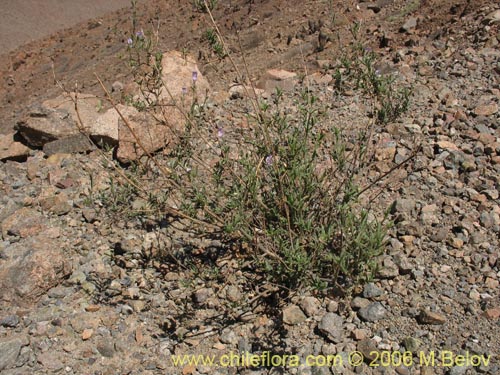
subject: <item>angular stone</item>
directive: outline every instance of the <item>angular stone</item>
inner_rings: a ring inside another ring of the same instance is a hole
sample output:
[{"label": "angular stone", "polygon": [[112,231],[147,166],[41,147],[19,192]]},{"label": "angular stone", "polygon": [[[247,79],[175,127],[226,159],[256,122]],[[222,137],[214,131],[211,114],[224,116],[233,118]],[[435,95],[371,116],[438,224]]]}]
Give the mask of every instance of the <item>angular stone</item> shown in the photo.
[{"label": "angular stone", "polygon": [[321,305],[320,301],[316,298],[311,296],[307,296],[309,297],[306,297],[301,301],[300,306],[304,312],[308,317],[311,317],[316,315],[320,312]]},{"label": "angular stone", "polygon": [[29,338],[25,336],[17,336],[13,338],[0,338],[0,371],[5,370],[14,366],[17,358],[20,352],[22,347],[29,345]]},{"label": "angular stone", "polygon": [[283,322],[290,325],[294,325],[299,324],[305,321],[306,317],[302,310],[297,306],[295,305],[290,305],[283,309]]},{"label": "angular stone", "polygon": [[451,142],[447,141],[438,141],[436,143],[439,148],[445,150],[459,151],[459,150],[458,146]]},{"label": "angular stone", "polygon": [[54,154],[63,153],[77,153],[90,151],[96,148],[94,145],[85,135],[81,134],[77,134],[72,136],[55,140],[45,144],[43,148],[44,153],[49,156]]},{"label": "angular stone", "polygon": [[410,17],[402,26],[400,30],[402,32],[409,32],[414,29],[416,28],[418,20],[417,17]]},{"label": "angular stone", "polygon": [[8,259],[0,264],[0,300],[13,305],[28,306],[35,302],[45,293],[52,288],[60,284],[65,278],[71,274],[71,263],[64,251],[63,244],[56,240],[47,238],[43,235],[28,238],[22,241],[12,244],[9,248]]},{"label": "angular stone", "polygon": [[474,114],[478,116],[489,116],[494,114],[498,112],[498,105],[495,103],[491,103],[489,104],[481,105],[477,106],[474,110]]},{"label": "angular stone", "polygon": [[1,225],[2,235],[5,239],[9,235],[20,236],[18,237],[25,238],[35,236],[46,228],[43,217],[39,212],[31,208],[23,207],[6,218]]},{"label": "angular stone", "polygon": [[25,159],[29,155],[30,149],[21,143],[15,140],[15,133],[11,133],[4,135],[0,135],[0,161],[11,160],[20,160]]},{"label": "angular stone", "polygon": [[118,123],[119,144],[116,156],[119,161],[123,163],[129,163],[147,154],[151,154],[164,147],[168,144],[173,146],[182,133],[182,129],[184,118],[179,110],[172,106],[168,106],[165,111],[169,123],[161,124],[151,115],[146,112],[139,112],[135,110],[130,110],[129,115],[125,117],[126,122],[120,117]]},{"label": "angular stone", "polygon": [[387,311],[383,305],[379,302],[375,302],[370,304],[366,307],[362,308],[358,311],[358,315],[361,319],[365,321],[374,322],[384,318],[386,316],[387,312]]},{"label": "angular stone", "polygon": [[322,319],[318,325],[318,329],[328,337],[331,341],[335,343],[339,343],[343,341],[344,335],[344,327],[343,329],[344,319],[336,313],[330,313],[325,314]]},{"label": "angular stone", "polygon": [[423,324],[440,325],[444,324],[446,322],[446,318],[442,315],[428,310],[422,309],[418,317],[419,322]]},{"label": "angular stone", "polygon": [[71,211],[72,205],[69,203],[67,195],[63,193],[60,194],[41,199],[40,202],[41,207],[45,210],[60,216],[60,215],[64,215]]},{"label": "angular stone", "polygon": [[[187,101],[186,105],[191,105],[192,101],[196,98],[201,102],[210,88],[209,83],[201,73],[194,58],[179,51],[168,51],[163,54],[162,61],[162,78],[164,86],[160,94],[160,100],[168,102],[174,99]],[[192,79],[196,76],[196,80]]]}]

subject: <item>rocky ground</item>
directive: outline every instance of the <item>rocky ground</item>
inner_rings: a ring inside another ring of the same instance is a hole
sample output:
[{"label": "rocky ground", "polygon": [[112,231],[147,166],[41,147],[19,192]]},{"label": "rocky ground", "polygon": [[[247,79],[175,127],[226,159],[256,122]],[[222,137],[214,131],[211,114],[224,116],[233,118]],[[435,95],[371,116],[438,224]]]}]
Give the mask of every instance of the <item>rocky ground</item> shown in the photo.
[{"label": "rocky ground", "polygon": [[[396,224],[376,279],[350,298],[333,293],[296,295],[280,304],[260,304],[264,290],[250,289],[246,273],[233,252],[210,256],[219,244],[200,240],[166,222],[159,225],[121,214],[120,196],[103,194],[110,186],[110,178],[120,179],[106,158],[121,157],[123,162],[137,157],[127,147],[122,125],[104,100],[89,96],[84,120],[115,125],[92,130],[94,139],[106,139],[123,150],[122,154],[100,151],[75,129],[71,100],[60,98],[61,89],[54,84],[51,60],[58,80],[67,88],[78,82],[82,93],[104,97],[92,73],[96,71],[117,101],[131,80],[123,60],[129,31],[130,11],[124,10],[28,46],[2,57],[3,76],[0,148],[0,230],[0,373],[5,374],[416,374],[500,374],[500,263],[499,256],[500,220],[499,190],[500,162],[500,11],[494,1],[380,1],[376,2],[280,1],[241,1],[220,1],[215,14],[239,64],[244,50],[250,77],[260,86],[263,98],[271,98],[271,88],[277,84],[285,87],[285,104],[293,114],[296,95],[306,84],[328,108],[328,121],[354,127],[368,119],[370,108],[361,92],[336,93],[333,68],[353,21],[362,21],[363,43],[381,55],[377,69],[396,74],[399,82],[414,87],[410,110],[394,122],[376,127],[374,173],[381,173],[405,159],[418,143],[422,149],[413,161],[391,176],[380,196],[380,202],[393,205],[392,214]],[[196,12],[190,3],[153,1],[139,8],[144,29],[157,19],[165,30],[161,42],[166,50],[186,50],[197,58],[200,84],[205,79],[211,90],[207,104],[207,117],[213,119],[206,135],[216,137],[217,124],[223,124],[226,136],[244,126],[245,93],[234,87],[236,74],[227,58],[220,61],[201,36],[209,25],[206,15]],[[239,352],[263,355],[268,351],[273,355],[297,355],[303,364],[308,356],[339,355],[338,362],[329,366],[297,366],[289,362],[283,366],[216,366],[172,363],[172,354],[221,355]],[[160,264],[154,254],[165,249],[177,249],[188,241],[197,246],[198,265]],[[266,71],[275,68],[295,73],[283,79]],[[364,363],[349,363],[355,350],[363,353]],[[396,352],[411,352],[400,364]],[[192,69],[175,71],[174,76],[189,75]],[[468,355],[469,362],[457,361],[457,355]],[[139,210],[143,203],[138,199],[130,204]],[[424,363],[434,351],[435,362]],[[241,29],[239,40],[230,30]],[[451,352],[453,363],[441,354]],[[141,124],[136,113],[128,117]],[[376,352],[392,355],[390,361]]]}]

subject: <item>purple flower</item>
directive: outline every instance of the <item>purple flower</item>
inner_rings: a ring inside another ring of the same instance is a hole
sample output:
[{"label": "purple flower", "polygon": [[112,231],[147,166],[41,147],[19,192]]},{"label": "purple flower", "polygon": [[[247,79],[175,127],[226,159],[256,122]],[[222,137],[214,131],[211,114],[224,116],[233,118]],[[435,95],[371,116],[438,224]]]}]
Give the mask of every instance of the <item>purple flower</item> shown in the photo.
[{"label": "purple flower", "polygon": [[223,128],[219,127],[217,131],[217,136],[220,138],[222,138],[224,134]]},{"label": "purple flower", "polygon": [[192,74],[192,78],[193,82],[196,82],[198,78],[198,73],[197,71],[193,71]]},{"label": "purple flower", "polygon": [[182,87],[182,89],[181,90],[183,95],[186,95],[187,93],[187,88],[186,87]]},{"label": "purple flower", "polygon": [[136,32],[136,36],[141,39],[144,38],[144,33],[142,29]]},{"label": "purple flower", "polygon": [[127,44],[130,45],[134,44],[133,43],[133,42],[132,38],[128,38],[127,40]]},{"label": "purple flower", "polygon": [[268,155],[265,159],[265,163],[269,166],[273,164],[273,157],[272,155]]}]

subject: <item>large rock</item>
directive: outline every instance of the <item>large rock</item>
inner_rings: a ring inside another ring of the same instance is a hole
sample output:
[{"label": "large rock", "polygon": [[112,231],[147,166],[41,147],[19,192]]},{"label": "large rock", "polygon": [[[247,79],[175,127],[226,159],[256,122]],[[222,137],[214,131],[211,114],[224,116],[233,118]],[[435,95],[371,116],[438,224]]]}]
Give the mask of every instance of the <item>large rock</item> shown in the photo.
[{"label": "large rock", "polygon": [[166,119],[164,123],[159,122],[151,113],[145,112],[139,112],[133,108],[129,107],[123,117],[118,117],[118,124],[119,144],[117,152],[117,158],[120,162],[127,163],[137,159],[146,154],[152,153],[169,145],[174,145],[181,129],[181,124],[184,125],[184,119],[181,112],[173,107],[165,108],[165,115],[160,116]]},{"label": "large rock", "polygon": [[[44,102],[40,106],[34,107],[24,119],[17,124],[18,131],[32,147],[43,147],[48,154],[60,152],[80,152],[92,149],[92,145],[84,140],[80,134],[85,133],[98,145],[118,146],[117,157],[121,162],[130,162],[142,156],[167,147],[174,147],[185,128],[187,114],[194,103],[203,103],[211,86],[201,73],[194,59],[177,51],[171,51],[164,54],[162,61],[162,79],[163,85],[158,98],[160,105],[145,111],[139,111],[133,107],[119,104],[114,108],[103,111],[103,100],[93,95],[69,93]],[[133,97],[137,102],[145,101],[145,93],[137,93]],[[75,110],[75,97],[77,105]]]},{"label": "large rock", "polygon": [[[177,51],[170,51],[163,54],[162,65],[162,79],[163,85],[158,98],[161,105],[154,112],[150,111],[139,112],[129,107],[126,114],[122,113],[124,119],[119,116],[118,121],[118,130],[119,146],[117,152],[118,160],[126,163],[134,160],[146,154],[155,152],[160,149],[171,148],[176,145],[179,138],[185,129],[186,117],[193,103],[202,103],[210,89],[209,83],[201,73],[194,59]],[[135,99],[142,100],[140,95],[136,95]]]},{"label": "large rock", "polygon": [[[101,99],[93,95],[69,93],[59,96],[53,99],[47,100],[40,105],[32,108],[24,119],[18,122],[17,129],[26,141],[33,147],[42,147],[48,143],[58,140],[63,140],[67,138],[73,138],[83,133],[90,135],[97,142],[103,140],[107,143],[117,143],[118,125],[117,123],[112,127],[105,117],[104,121],[100,119],[103,115],[103,103]],[[76,152],[81,151],[82,143],[67,142],[69,145],[75,144],[77,149],[69,151]],[[77,104],[75,110],[75,98]],[[90,143],[88,148],[91,149]]]},{"label": "large rock", "polygon": [[164,101],[179,100],[183,99],[189,106],[192,102],[193,98],[197,98],[198,100],[202,100],[210,89],[210,85],[206,79],[201,73],[196,63],[196,60],[190,56],[177,51],[171,51],[164,53],[162,60],[162,78],[164,87],[160,95]]},{"label": "large rock", "polygon": [[45,293],[52,288],[60,284],[65,278],[71,274],[71,264],[66,253],[64,253],[63,245],[59,241],[46,238],[43,234],[31,237],[13,244],[6,249],[5,254],[6,258],[0,260],[0,301],[9,305],[28,306],[36,302]]}]

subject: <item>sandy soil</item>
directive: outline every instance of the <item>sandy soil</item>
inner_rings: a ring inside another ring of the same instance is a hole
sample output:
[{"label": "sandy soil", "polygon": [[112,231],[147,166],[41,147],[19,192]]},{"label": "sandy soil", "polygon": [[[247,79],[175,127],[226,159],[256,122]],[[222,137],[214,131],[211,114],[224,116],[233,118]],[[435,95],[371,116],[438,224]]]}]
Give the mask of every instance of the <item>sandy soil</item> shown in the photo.
[{"label": "sandy soil", "polygon": [[129,5],[130,0],[42,0],[1,0],[0,6],[0,54],[6,53],[26,43],[49,35],[61,29],[69,27],[86,20],[98,17],[108,12],[116,10]]}]

